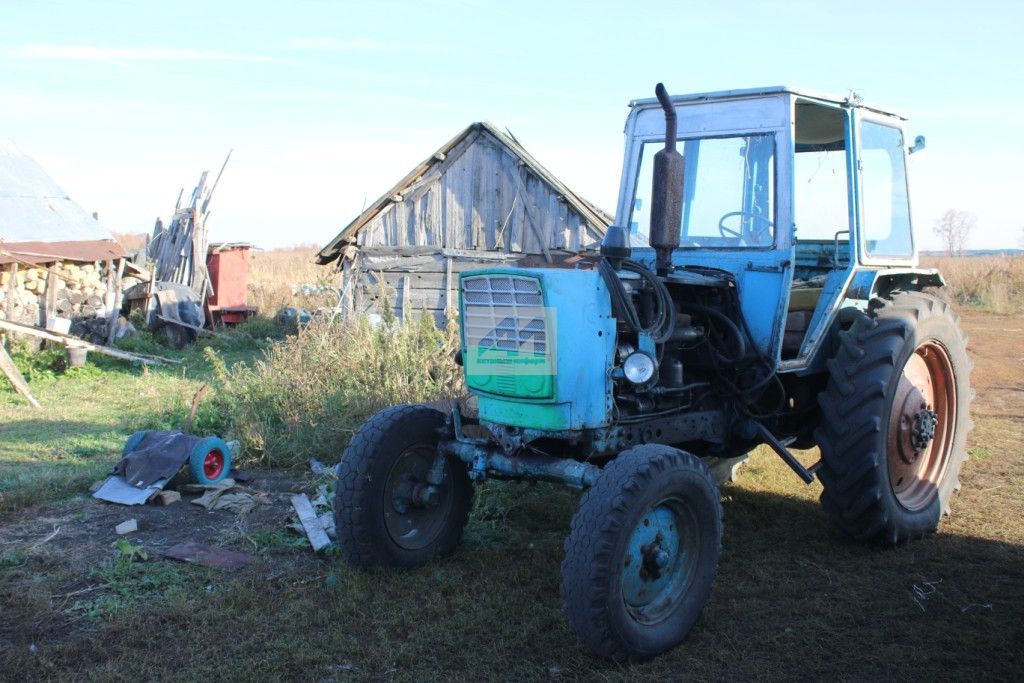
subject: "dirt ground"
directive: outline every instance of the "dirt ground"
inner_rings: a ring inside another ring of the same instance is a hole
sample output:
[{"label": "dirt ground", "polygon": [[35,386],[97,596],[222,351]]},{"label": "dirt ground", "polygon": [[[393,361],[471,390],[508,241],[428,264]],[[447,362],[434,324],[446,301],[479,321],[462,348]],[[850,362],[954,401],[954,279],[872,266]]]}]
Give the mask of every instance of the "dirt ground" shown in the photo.
[{"label": "dirt ground", "polygon": [[[243,538],[252,529],[283,529],[293,514],[289,500],[291,495],[303,489],[303,482],[278,472],[254,472],[252,480],[240,485],[267,493],[263,503],[243,517],[226,510],[208,510],[191,502],[200,497],[200,493],[182,492],[182,501],[167,506],[155,505],[123,506],[80,496],[61,504],[30,508],[12,516],[0,529],[0,548],[30,548],[34,554],[51,553],[70,566],[87,567],[116,554],[111,544],[117,537],[114,527],[130,518],[137,521],[138,531],[125,537],[134,544],[139,545],[155,556],[180,543],[191,540],[210,545],[221,545],[232,537]],[[169,490],[179,489],[178,481],[172,481]],[[307,480],[305,488],[311,495],[314,489]]]},{"label": "dirt ground", "polygon": [[[586,655],[567,632],[557,592],[561,545],[576,498],[550,487],[516,488],[478,504],[462,547],[451,558],[406,574],[356,573],[334,557],[314,557],[304,539],[283,530],[291,515],[288,493],[314,490],[318,482],[306,472],[259,472],[249,486],[272,493],[269,502],[247,516],[207,511],[186,501],[171,506],[123,508],[83,496],[20,510],[0,519],[0,662],[0,678],[241,677],[336,679],[399,678],[630,679],[640,677],[761,680],[834,678],[844,680],[1024,678],[1024,343],[1024,318],[962,312],[973,362],[974,420],[960,491],[937,536],[894,550],[864,548],[832,532],[816,501],[818,486],[804,487],[773,455],[758,452],[741,471],[740,481],[722,488],[727,527],[720,572],[711,601],[686,644],[651,662],[622,668]],[[255,554],[258,562],[234,573],[160,560],[160,552],[186,539]],[[147,551],[149,561],[127,562],[113,546],[115,524],[134,516],[141,529],[128,540]],[[194,653],[221,637],[214,659]],[[800,458],[812,463],[817,454],[805,451]]]}]

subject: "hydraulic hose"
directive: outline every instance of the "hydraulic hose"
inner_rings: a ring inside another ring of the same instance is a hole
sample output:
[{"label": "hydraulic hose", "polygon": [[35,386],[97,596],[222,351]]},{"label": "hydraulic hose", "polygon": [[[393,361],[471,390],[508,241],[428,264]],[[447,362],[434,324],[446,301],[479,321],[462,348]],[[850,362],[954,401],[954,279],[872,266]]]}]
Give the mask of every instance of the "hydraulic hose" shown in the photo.
[{"label": "hydraulic hose", "polygon": [[640,263],[627,259],[622,262],[622,269],[637,274],[648,283],[654,292],[657,305],[657,312],[651,325],[644,327],[634,304],[618,275],[606,259],[599,262],[599,271],[609,290],[613,312],[617,318],[638,333],[648,334],[658,344],[666,342],[674,331],[675,324],[674,305],[666,286],[654,273]]}]

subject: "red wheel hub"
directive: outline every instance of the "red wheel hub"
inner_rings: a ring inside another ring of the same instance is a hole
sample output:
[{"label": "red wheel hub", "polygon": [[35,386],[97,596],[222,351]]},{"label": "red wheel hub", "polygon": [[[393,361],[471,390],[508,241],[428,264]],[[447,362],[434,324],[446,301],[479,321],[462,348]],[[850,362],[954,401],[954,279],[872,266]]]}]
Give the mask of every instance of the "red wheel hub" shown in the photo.
[{"label": "red wheel hub", "polygon": [[900,503],[909,510],[918,510],[928,505],[935,494],[950,460],[956,420],[956,392],[952,366],[948,353],[939,343],[929,341],[920,345],[909,358],[898,380],[890,415],[887,444],[890,484]]},{"label": "red wheel hub", "polygon": [[213,480],[217,479],[222,474],[224,467],[224,455],[218,450],[212,450],[205,455],[203,469],[204,474],[208,479]]}]

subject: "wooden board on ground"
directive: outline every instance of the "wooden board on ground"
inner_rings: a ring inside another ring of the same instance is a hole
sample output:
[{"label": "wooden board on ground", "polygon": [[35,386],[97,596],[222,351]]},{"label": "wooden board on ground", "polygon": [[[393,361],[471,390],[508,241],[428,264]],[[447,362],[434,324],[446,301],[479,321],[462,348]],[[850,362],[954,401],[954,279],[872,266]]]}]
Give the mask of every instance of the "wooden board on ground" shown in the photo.
[{"label": "wooden board on ground", "polygon": [[291,497],[291,503],[298,515],[303,528],[315,552],[319,551],[331,544],[330,540],[321,523],[307,495],[302,493]]},{"label": "wooden board on ground", "polygon": [[2,344],[0,344],[0,368],[11,382],[18,394],[25,398],[35,409],[41,406],[31,393],[25,380]]}]

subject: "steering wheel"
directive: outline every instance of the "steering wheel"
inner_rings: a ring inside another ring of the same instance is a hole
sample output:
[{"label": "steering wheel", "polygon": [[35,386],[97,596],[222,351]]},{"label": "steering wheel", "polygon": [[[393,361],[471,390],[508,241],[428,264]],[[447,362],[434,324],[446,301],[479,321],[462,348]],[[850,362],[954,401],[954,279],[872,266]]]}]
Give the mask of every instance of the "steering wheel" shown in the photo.
[{"label": "steering wheel", "polygon": [[743,211],[736,211],[727,213],[721,217],[718,226],[719,231],[722,237],[731,238],[739,240],[744,238],[742,232],[725,226],[724,223],[729,219],[735,217],[741,217],[753,219],[755,221],[760,221],[763,225],[754,229],[751,235],[756,245],[761,245],[771,242],[771,234],[774,227],[770,219],[760,215]]}]

